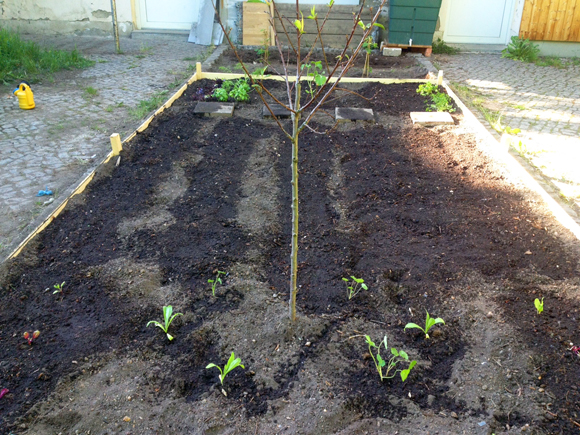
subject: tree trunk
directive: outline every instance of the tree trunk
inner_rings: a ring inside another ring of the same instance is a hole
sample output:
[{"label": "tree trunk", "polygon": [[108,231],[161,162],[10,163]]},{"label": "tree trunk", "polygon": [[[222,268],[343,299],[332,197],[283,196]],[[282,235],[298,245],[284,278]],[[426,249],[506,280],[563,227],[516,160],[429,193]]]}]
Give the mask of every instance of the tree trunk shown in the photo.
[{"label": "tree trunk", "polygon": [[297,284],[297,270],[298,264],[297,260],[298,250],[298,223],[299,219],[298,198],[298,146],[299,142],[300,100],[300,83],[297,84],[296,113],[292,114],[293,129],[292,134],[292,224],[291,260],[290,298],[289,306],[290,312],[290,318],[293,323],[296,319],[296,306]]}]

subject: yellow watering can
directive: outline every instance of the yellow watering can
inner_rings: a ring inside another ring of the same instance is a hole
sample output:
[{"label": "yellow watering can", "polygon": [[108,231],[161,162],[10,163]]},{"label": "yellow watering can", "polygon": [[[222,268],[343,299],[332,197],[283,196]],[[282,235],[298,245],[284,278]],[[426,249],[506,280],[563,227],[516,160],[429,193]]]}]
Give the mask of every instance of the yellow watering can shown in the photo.
[{"label": "yellow watering can", "polygon": [[21,82],[18,88],[14,89],[13,94],[17,96],[19,101],[19,105],[21,109],[25,110],[34,109],[35,105],[33,93],[29,85],[25,82]]}]

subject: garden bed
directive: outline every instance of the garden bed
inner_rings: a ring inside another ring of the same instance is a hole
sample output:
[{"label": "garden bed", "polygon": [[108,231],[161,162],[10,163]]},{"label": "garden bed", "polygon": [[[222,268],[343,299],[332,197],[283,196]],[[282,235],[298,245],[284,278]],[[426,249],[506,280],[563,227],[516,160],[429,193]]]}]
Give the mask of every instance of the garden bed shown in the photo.
[{"label": "garden bed", "polygon": [[[421,79],[427,78],[428,70],[419,63],[416,57],[410,56],[387,57],[382,55],[378,50],[373,50],[369,57],[369,65],[371,69],[369,76],[376,78]],[[212,65],[211,70],[215,72],[223,72],[244,73],[239,64],[239,60],[231,49],[227,49]],[[257,69],[265,67],[264,56],[259,51],[246,48],[239,50],[238,54],[251,73]],[[276,48],[271,46],[268,58],[268,64],[267,73],[271,75],[283,75],[284,69]],[[346,73],[345,77],[362,77],[366,54],[362,50],[355,60],[351,69]],[[326,59],[332,68],[340,51],[334,49],[326,49]],[[320,49],[315,49],[310,58],[310,62],[320,62],[324,68],[324,55]],[[292,54],[288,63],[289,74],[295,74],[296,56]],[[302,51],[302,57],[306,56],[309,51]]]},{"label": "garden bed", "polygon": [[[0,433],[246,434],[517,433],[524,427],[534,433],[573,433],[578,432],[580,360],[569,348],[578,338],[579,278],[577,246],[535,198],[506,179],[506,174],[478,148],[476,139],[460,127],[413,128],[407,113],[425,108],[414,84],[391,85],[367,84],[356,89],[366,100],[349,93],[331,104],[373,108],[377,124],[342,123],[324,136],[305,130],[300,145],[300,230],[298,320],[294,326],[287,322],[290,230],[290,146],[273,121],[263,120],[256,94],[248,104],[239,104],[232,118],[194,117],[192,111],[199,88],[212,89],[212,82],[194,83],[185,94],[124,148],[118,168],[112,158],[82,195],[76,196],[65,211],[14,259],[2,265],[0,387],[11,391],[0,399]],[[390,345],[406,350],[418,363],[404,384],[398,377],[380,382],[363,337],[366,333],[378,342],[387,333]],[[245,366],[227,375],[223,396],[216,369],[205,369],[210,362],[223,365],[233,350]],[[145,326],[149,320],[160,320],[163,304],[183,314],[171,325],[172,342],[157,328]],[[424,311],[446,320],[426,338],[419,331],[403,329],[407,322],[424,323]],[[342,277],[363,277],[370,288],[349,301]],[[213,297],[208,281],[218,270],[229,272]],[[330,118],[321,113],[312,124],[321,132],[332,126]],[[38,329],[41,336],[29,347],[21,334]],[[536,314],[533,300],[545,297],[545,313]],[[53,294],[53,284],[65,282],[63,294]]]}]

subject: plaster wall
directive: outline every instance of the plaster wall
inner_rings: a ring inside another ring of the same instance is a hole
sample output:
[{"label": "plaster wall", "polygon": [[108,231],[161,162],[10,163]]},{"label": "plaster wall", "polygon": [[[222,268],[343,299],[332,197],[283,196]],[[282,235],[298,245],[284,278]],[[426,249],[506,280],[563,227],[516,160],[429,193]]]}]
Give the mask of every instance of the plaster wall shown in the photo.
[{"label": "plaster wall", "polygon": [[[27,32],[54,34],[71,33],[81,31],[91,30],[112,32],[111,5],[111,0],[0,0],[0,26],[16,29]],[[129,34],[133,28],[131,5],[131,0],[117,0],[117,16],[119,23],[119,30],[121,34]]]}]

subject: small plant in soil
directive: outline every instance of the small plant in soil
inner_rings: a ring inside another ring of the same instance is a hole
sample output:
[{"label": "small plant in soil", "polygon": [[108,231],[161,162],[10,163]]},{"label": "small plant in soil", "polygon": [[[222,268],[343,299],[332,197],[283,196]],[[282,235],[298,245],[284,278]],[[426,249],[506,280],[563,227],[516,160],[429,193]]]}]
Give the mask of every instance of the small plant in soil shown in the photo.
[{"label": "small plant in soil", "polygon": [[538,314],[540,314],[543,312],[544,308],[544,297],[542,297],[542,299],[537,298],[534,300],[534,304]]},{"label": "small plant in soil", "polygon": [[245,79],[240,79],[234,82],[232,81],[223,81],[220,87],[217,87],[213,92],[211,96],[221,102],[226,102],[231,98],[235,101],[240,102],[244,102],[249,101],[249,93],[251,89],[249,85]]},{"label": "small plant in soil", "polygon": [[[374,41],[372,34],[369,34],[364,40],[362,48],[365,50],[365,61],[362,74],[362,77],[369,76],[371,71],[370,64],[370,55],[373,49],[378,48],[378,44]],[[381,28],[385,30],[384,26],[379,23],[369,23],[365,25],[362,21],[358,21],[359,28],[360,26],[364,32],[370,29],[374,26]]]},{"label": "small plant in soil", "polygon": [[411,328],[415,328],[419,329],[424,332],[426,338],[428,339],[430,338],[428,333],[429,331],[434,325],[439,324],[445,324],[444,320],[441,318],[432,318],[426,310],[426,317],[425,328],[422,327],[414,323],[408,323],[405,327],[404,329]]},{"label": "small plant in soil", "polygon": [[[215,368],[219,369],[220,373],[219,377],[221,385],[223,386],[224,381],[227,374],[239,366],[245,369],[245,366],[241,362],[241,358],[236,358],[234,352],[232,352],[230,357],[223,369],[217,365],[213,363],[208,364],[205,369]],[[223,395],[227,395],[223,389],[222,388]]]},{"label": "small plant in soil", "polygon": [[27,332],[29,331],[24,332],[23,336],[27,341],[29,345],[32,345],[33,341],[37,339],[39,336],[41,331],[37,330],[32,333]]},{"label": "small plant in soil", "polygon": [[341,279],[346,283],[348,299],[351,300],[355,296],[362,290],[368,290],[368,286],[364,283],[364,279],[360,278],[356,278],[355,276],[351,276],[350,279],[346,278]]},{"label": "small plant in soil", "polygon": [[149,327],[150,323],[162,329],[166,334],[168,339],[171,341],[175,338],[170,334],[168,333],[168,329],[171,324],[176,317],[184,314],[180,313],[176,313],[172,315],[173,310],[172,306],[163,306],[164,323],[163,324],[157,321],[149,321],[146,326]]},{"label": "small plant in soil", "polygon": [[[368,345],[370,355],[374,362],[377,371],[381,379],[381,380],[393,378],[398,371],[403,382],[406,380],[411,370],[413,369],[417,362],[416,360],[410,361],[407,353],[402,350],[398,350],[394,347],[390,349],[392,357],[387,361],[380,355],[382,345],[386,351],[388,349],[387,336],[385,335],[382,342],[380,342],[378,346],[372,341],[369,335],[365,335],[365,338]],[[405,369],[396,369],[397,364],[409,362],[409,366]]]},{"label": "small plant in soil", "polygon": [[[54,284],[53,287],[55,289],[53,292],[53,294],[62,294],[64,287],[65,283],[64,281],[60,284]],[[49,287],[48,289],[45,290],[49,290]]]},{"label": "small plant in soil", "polygon": [[508,45],[502,52],[502,58],[506,58],[526,62],[534,62],[538,57],[540,50],[537,44],[532,43],[529,39],[521,39],[516,36],[512,36],[511,41]]},{"label": "small plant in soil", "polygon": [[451,97],[445,93],[440,92],[438,85],[431,83],[426,83],[418,86],[417,92],[422,96],[429,97],[431,100],[431,104],[428,103],[426,109],[428,111],[435,111],[440,112],[444,111],[449,112],[455,112],[455,108],[453,107]]},{"label": "small plant in soil", "polygon": [[220,271],[218,269],[217,274],[215,279],[208,279],[208,283],[212,284],[212,295],[215,296],[215,291],[218,284],[223,284],[222,280],[220,277],[220,275],[225,275],[227,276],[226,272]]}]

